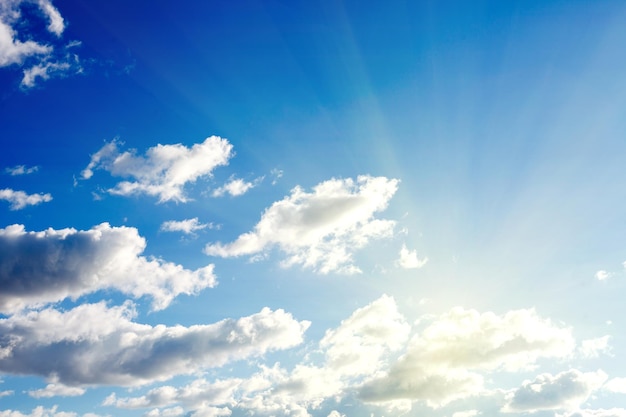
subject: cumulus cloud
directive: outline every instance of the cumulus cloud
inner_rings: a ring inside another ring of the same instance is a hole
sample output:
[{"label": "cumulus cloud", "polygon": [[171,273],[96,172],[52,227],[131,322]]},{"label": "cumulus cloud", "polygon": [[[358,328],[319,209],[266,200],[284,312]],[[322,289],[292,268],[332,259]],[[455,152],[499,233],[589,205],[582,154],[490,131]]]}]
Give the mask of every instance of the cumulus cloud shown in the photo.
[{"label": "cumulus cloud", "polygon": [[45,388],[37,390],[32,390],[28,391],[29,395],[34,398],[47,398],[59,396],[65,397],[70,396],[80,396],[85,393],[85,389],[78,387],[69,387],[62,384],[54,383],[50,383]]},{"label": "cumulus cloud", "polygon": [[131,321],[136,314],[132,303],[128,302],[121,306],[108,308],[104,302],[94,304],[84,304],[64,313],[50,308],[37,311],[21,312],[0,321],[0,373],[37,375],[53,379],[66,386],[85,386],[102,384],[139,385],[168,379],[176,375],[193,373],[203,369],[222,366],[229,362],[261,355],[269,351],[288,348],[301,344],[304,332],[311,323],[304,321],[296,321],[290,314],[280,310],[263,309],[258,313],[238,319],[226,319],[214,324],[189,326],[152,326]]},{"label": "cumulus cloud", "polygon": [[418,258],[416,250],[411,251],[403,244],[399,254],[399,258],[397,262],[398,266],[399,266],[405,269],[415,269],[423,267],[427,263],[428,259],[427,257],[421,258],[423,259]]},{"label": "cumulus cloud", "polygon": [[196,216],[195,218],[178,221],[165,221],[161,226],[159,230],[169,232],[181,232],[185,234],[192,234],[196,231],[206,229],[211,229],[215,227],[212,223],[200,223],[198,218]]},{"label": "cumulus cloud", "polygon": [[0,230],[0,286],[4,289],[0,294],[0,312],[15,311],[25,307],[59,301],[69,297],[74,298],[103,289],[114,289],[134,297],[151,296],[153,309],[164,309],[178,294],[195,294],[204,289],[217,285],[212,264],[196,270],[188,270],[179,265],[161,260],[140,256],[146,246],[146,241],[138,233],[137,229],[129,227],[112,227],[107,223],[103,223],[89,230],[81,231],[71,228],[56,230],[51,228],[40,232],[26,231],[23,225],[12,225]]},{"label": "cumulus cloud", "polygon": [[320,365],[303,362],[295,365],[291,372],[276,364],[272,367],[262,366],[259,372],[247,378],[233,378],[209,382],[202,378],[180,388],[165,386],[153,389],[139,397],[118,398],[113,394],[106,399],[104,405],[112,405],[122,408],[148,408],[181,405],[189,412],[209,408],[237,408],[263,414],[307,416],[307,409],[319,407],[326,399],[340,397],[362,378],[378,371],[385,366],[385,356],[402,348],[408,336],[410,328],[405,319],[398,311],[394,298],[384,296],[357,310],[336,328],[328,330],[319,345],[318,351],[325,357]]},{"label": "cumulus cloud", "polygon": [[542,410],[575,409],[587,400],[592,392],[600,388],[607,378],[606,374],[602,371],[583,373],[577,370],[573,369],[558,374],[554,376],[546,373],[538,376],[532,381],[526,380],[520,388],[508,395],[507,403],[501,411],[508,412],[533,412]]},{"label": "cumulus cloud", "polygon": [[208,244],[205,248],[205,253],[212,256],[231,257],[246,255],[254,255],[268,250],[272,247],[278,247],[286,256],[282,263],[285,268],[295,265],[311,268],[320,273],[336,272],[349,274],[362,272],[353,262],[352,256],[354,251],[365,246],[370,240],[392,236],[395,221],[374,218],[375,214],[385,209],[398,187],[398,180],[381,177],[359,176],[356,181],[349,179],[332,179],[316,185],[310,193],[299,187],[294,188],[290,195],[266,209],[253,231],[241,235],[233,242],[227,244],[217,243]]},{"label": "cumulus cloud", "polygon": [[263,178],[259,178],[252,182],[248,182],[243,180],[244,179],[231,178],[227,183],[217,189],[213,190],[212,195],[214,197],[220,197],[226,194],[233,196],[239,196],[244,194],[252,188],[256,186],[261,182]]},{"label": "cumulus cloud", "polygon": [[23,191],[16,191],[11,189],[5,188],[7,189],[0,189],[0,200],[4,200],[10,202],[10,210],[19,210],[32,205],[37,205],[42,203],[52,201],[52,196],[48,193],[32,194],[28,194]]},{"label": "cumulus cloud", "polygon": [[12,167],[8,167],[4,170],[10,175],[13,176],[22,175],[26,175],[34,173],[38,171],[40,167],[36,166],[28,167],[24,165],[19,165]]},{"label": "cumulus cloud", "polygon": [[3,390],[5,391],[0,391],[0,397],[10,396],[14,394],[14,391],[12,390]]},{"label": "cumulus cloud", "polygon": [[[3,1],[0,5],[0,67],[15,65],[24,66],[23,77],[21,84],[22,88],[30,88],[35,85],[37,79],[48,79],[54,76],[63,76],[71,71],[81,72],[82,68],[77,55],[69,52],[70,48],[79,44],[75,41],[66,43],[61,39],[65,28],[65,21],[60,13],[49,0],[30,1],[26,0]],[[26,4],[36,6],[39,12],[39,16],[44,18],[47,22],[47,30],[53,37],[46,37],[41,34],[30,33],[26,32],[30,25],[22,11]],[[19,39],[29,39],[24,41]]]},{"label": "cumulus cloud", "polygon": [[383,375],[366,382],[361,388],[360,395],[364,401],[379,403],[401,399],[422,400],[432,407],[442,406],[454,400],[475,395],[483,390],[483,376],[475,371],[495,370],[500,369],[510,371],[530,368],[539,357],[563,357],[571,353],[574,347],[574,340],[569,329],[556,326],[548,320],[540,318],[533,310],[521,310],[511,311],[501,316],[489,312],[481,314],[474,310],[468,310],[458,307],[436,319],[421,332],[413,337],[404,355]]},{"label": "cumulus cloud", "polygon": [[81,174],[83,179],[92,178],[94,169],[102,169],[109,172],[112,176],[129,178],[133,180],[120,182],[115,186],[107,191],[112,194],[126,196],[138,194],[145,194],[158,197],[159,202],[173,201],[178,202],[185,202],[189,200],[183,191],[186,184],[192,183],[201,178],[211,177],[213,170],[219,166],[227,165],[229,160],[233,156],[232,145],[225,139],[215,136],[211,136],[204,141],[189,148],[181,144],[167,145],[158,145],[147,150],[144,156],[137,156],[135,150],[120,152],[119,147],[120,143],[115,140],[106,144],[91,157],[91,161]]}]

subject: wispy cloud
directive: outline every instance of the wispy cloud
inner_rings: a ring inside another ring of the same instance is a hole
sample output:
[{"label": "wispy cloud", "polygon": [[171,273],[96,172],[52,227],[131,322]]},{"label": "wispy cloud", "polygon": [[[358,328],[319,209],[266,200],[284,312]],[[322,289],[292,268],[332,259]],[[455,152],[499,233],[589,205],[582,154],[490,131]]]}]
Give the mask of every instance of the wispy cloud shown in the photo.
[{"label": "wispy cloud", "polygon": [[109,172],[113,176],[134,178],[134,181],[123,181],[107,191],[111,194],[125,196],[140,194],[145,194],[158,197],[160,202],[172,201],[185,202],[189,200],[183,191],[186,184],[193,183],[198,179],[212,176],[213,170],[219,166],[227,165],[229,160],[233,156],[232,145],[225,139],[215,136],[211,136],[201,143],[188,147],[181,144],[167,145],[158,145],[147,150],[144,156],[137,156],[135,150],[120,152],[119,147],[120,143],[115,140],[106,144],[91,157],[91,161],[81,174],[83,179],[88,179],[92,177],[95,169],[102,169]]},{"label": "wispy cloud", "polygon": [[172,232],[181,232],[185,234],[192,234],[196,231],[206,229],[212,229],[216,227],[213,223],[200,223],[198,218],[196,216],[195,218],[176,221],[175,220],[167,221],[161,224],[160,229],[161,231]]},{"label": "wispy cloud", "polygon": [[52,195],[48,193],[32,194],[28,194],[23,191],[17,191],[7,188],[5,189],[0,189],[0,200],[9,201],[11,210],[19,210],[32,205],[37,205],[46,202],[50,202],[52,199]]},{"label": "wispy cloud", "polygon": [[10,167],[6,168],[5,170],[8,174],[12,176],[25,175],[31,174],[37,172],[40,168],[37,166],[28,167],[24,165],[16,165],[18,166]]},{"label": "wispy cloud", "polygon": [[361,270],[352,262],[352,253],[374,239],[391,236],[395,225],[394,221],[373,218],[376,213],[384,210],[397,189],[399,180],[382,177],[359,176],[356,181],[349,179],[332,179],[316,185],[310,193],[299,187],[294,188],[290,195],[266,209],[253,231],[240,235],[234,242],[226,244],[216,243],[208,244],[204,249],[208,255],[226,257],[253,255],[276,246],[288,256],[281,264],[286,267],[297,265],[312,268],[323,274],[333,271],[348,274],[357,273]]}]

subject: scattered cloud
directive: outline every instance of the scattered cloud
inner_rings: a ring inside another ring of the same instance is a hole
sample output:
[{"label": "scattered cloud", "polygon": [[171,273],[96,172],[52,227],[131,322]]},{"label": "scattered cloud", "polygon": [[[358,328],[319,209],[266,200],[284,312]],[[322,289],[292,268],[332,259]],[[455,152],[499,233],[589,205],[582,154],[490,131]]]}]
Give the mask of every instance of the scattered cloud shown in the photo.
[{"label": "scattered cloud", "polygon": [[594,275],[595,278],[600,281],[603,281],[611,277],[613,274],[605,270],[598,270]]},{"label": "scattered cloud", "polygon": [[540,318],[533,310],[518,310],[507,312],[503,317],[490,312],[481,314],[474,310],[468,310],[458,307],[436,319],[421,332],[413,337],[405,353],[390,369],[385,375],[375,377],[363,385],[360,392],[361,398],[368,402],[381,403],[401,399],[422,400],[432,407],[440,407],[454,400],[475,395],[483,390],[483,376],[475,371],[498,370],[514,371],[531,368],[539,357],[565,357],[574,349],[574,340],[569,329],[556,326],[548,320]]},{"label": "scattered cloud", "polygon": [[213,190],[212,195],[214,197],[220,197],[226,194],[233,196],[239,196],[244,194],[252,188],[258,185],[263,179],[263,176],[251,182],[247,182],[242,179],[232,178],[225,184],[217,189]]},{"label": "scattered cloud", "polygon": [[[0,417],[79,417],[80,415],[76,413],[72,412],[68,412],[58,411],[58,406],[54,406],[50,408],[44,408],[43,406],[39,406],[34,408],[30,414],[23,414],[22,412],[15,410],[0,410]],[[100,415],[92,413],[86,413],[81,415],[84,417],[101,417]]]},{"label": "scattered cloud", "polygon": [[181,232],[185,234],[192,234],[196,231],[206,229],[212,229],[216,226],[212,223],[200,223],[198,218],[196,216],[195,218],[178,221],[174,221],[174,220],[163,222],[159,230],[169,232]]},{"label": "scattered cloud", "polygon": [[12,167],[8,167],[4,170],[10,175],[13,176],[22,175],[26,175],[34,173],[38,171],[40,167],[36,166],[28,167],[24,165],[19,165]]},{"label": "scattered cloud", "polygon": [[32,194],[28,194],[23,191],[17,191],[7,188],[3,189],[0,189],[0,200],[4,200],[10,202],[10,210],[19,210],[32,205],[37,205],[42,203],[52,201],[52,196],[48,193]]},{"label": "scattered cloud", "polygon": [[610,348],[609,344],[610,336],[606,334],[605,336],[597,338],[582,341],[580,346],[579,351],[582,357],[587,358],[594,358],[599,356],[602,354],[606,354],[610,353]]},{"label": "scattered cloud", "polygon": [[501,411],[508,412],[534,412],[542,410],[575,409],[585,402],[593,392],[600,388],[607,378],[606,374],[601,371],[583,373],[577,370],[573,369],[554,375],[545,373],[538,376],[532,381],[527,380],[516,390],[508,395],[507,403]]},{"label": "scattered cloud", "polygon": [[50,383],[43,389],[27,391],[31,397],[38,398],[47,398],[61,396],[65,397],[70,396],[80,396],[85,393],[85,389],[78,387],[71,387],[56,383]]},{"label": "scattered cloud", "polygon": [[477,410],[469,410],[467,411],[462,411],[456,412],[452,414],[452,417],[473,417],[478,415],[481,413]]},{"label": "scattered cloud", "polygon": [[131,321],[136,315],[133,303],[127,302],[120,306],[108,308],[104,302],[94,304],[83,304],[64,313],[51,308],[35,311],[17,313],[6,319],[0,321],[0,373],[37,375],[56,379],[60,384],[77,387],[104,384],[114,384],[130,386],[166,380],[176,375],[193,373],[203,369],[222,366],[230,362],[258,356],[270,351],[289,348],[300,344],[309,322],[296,320],[283,310],[262,309],[259,313],[237,319],[227,319],[213,324],[189,326],[152,326]]},{"label": "scattered cloud", "polygon": [[[23,88],[30,88],[35,86],[37,78],[45,80],[55,76],[63,76],[69,72],[81,72],[82,68],[77,55],[68,51],[79,43],[75,41],[65,42],[62,37],[66,24],[60,13],[49,0],[28,1],[24,0],[3,1],[0,5],[0,67],[15,65],[24,67],[24,74],[21,84]],[[29,26],[22,8],[25,4],[34,5],[39,9],[39,15],[47,20],[47,32],[52,35],[47,37],[42,34],[27,33]]]},{"label": "scattered cloud", "polygon": [[278,169],[276,168],[275,168],[270,171],[270,175],[272,176],[272,185],[276,185],[279,179],[282,178],[283,174],[284,174],[283,170]]},{"label": "scattered cloud", "polygon": [[399,254],[399,258],[396,263],[402,268],[407,269],[415,269],[423,267],[427,263],[428,259],[427,257],[420,259],[418,258],[416,250],[411,251],[407,249],[406,245],[403,244]]},{"label": "scattered cloud", "polygon": [[40,232],[29,232],[21,225],[12,225],[0,230],[0,282],[3,290],[0,294],[0,312],[10,312],[24,308],[62,300],[69,297],[74,298],[103,289],[114,289],[134,297],[151,296],[153,309],[164,309],[178,294],[195,294],[204,289],[215,286],[217,282],[211,265],[192,271],[170,262],[140,256],[146,246],[146,241],[138,233],[137,229],[130,227],[112,227],[107,223],[103,223],[83,232],[72,228],[56,230],[51,228]]},{"label": "scattered cloud", "polygon": [[12,390],[3,390],[5,391],[0,391],[0,397],[2,397],[14,395],[14,391]]},{"label": "scattered cloud", "polygon": [[287,267],[298,265],[311,268],[320,273],[336,272],[350,274],[362,272],[353,262],[352,255],[354,251],[366,245],[370,240],[392,236],[395,221],[374,218],[375,213],[384,210],[397,189],[399,180],[382,177],[359,176],[356,181],[349,179],[332,179],[316,185],[310,194],[299,187],[294,188],[290,195],[266,209],[253,231],[240,235],[234,242],[226,244],[216,243],[208,244],[204,250],[210,256],[231,257],[257,254],[275,246],[288,256],[282,261],[282,266]]},{"label": "scattered cloud", "polygon": [[189,200],[183,191],[186,184],[193,183],[198,179],[211,176],[214,169],[219,166],[227,165],[229,160],[233,156],[232,145],[225,139],[215,136],[211,136],[201,143],[188,147],[181,144],[167,145],[158,145],[147,150],[144,156],[137,156],[135,150],[120,152],[119,147],[120,143],[114,140],[106,144],[91,157],[91,161],[81,174],[83,179],[92,178],[94,169],[102,169],[117,177],[129,177],[134,181],[121,181],[114,187],[107,190],[110,194],[126,196],[141,194],[159,197],[159,202],[173,201],[178,202],[185,202]]}]

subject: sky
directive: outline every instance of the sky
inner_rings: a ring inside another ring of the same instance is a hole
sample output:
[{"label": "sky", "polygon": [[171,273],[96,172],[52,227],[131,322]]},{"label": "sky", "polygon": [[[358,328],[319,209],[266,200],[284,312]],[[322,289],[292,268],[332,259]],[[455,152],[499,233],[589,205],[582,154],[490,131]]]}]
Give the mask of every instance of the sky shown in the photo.
[{"label": "sky", "polygon": [[331,417],[626,417],[626,245],[626,114],[626,3],[612,0],[436,1],[168,1],[0,0],[0,399],[0,417],[216,417],[220,416]]}]

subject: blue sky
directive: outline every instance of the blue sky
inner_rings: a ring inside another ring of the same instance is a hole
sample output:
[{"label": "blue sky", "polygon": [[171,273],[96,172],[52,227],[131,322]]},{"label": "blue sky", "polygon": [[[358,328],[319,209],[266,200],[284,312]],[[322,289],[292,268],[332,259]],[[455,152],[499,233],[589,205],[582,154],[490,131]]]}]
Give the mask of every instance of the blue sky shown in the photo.
[{"label": "blue sky", "polygon": [[467,417],[480,416],[625,417],[626,375],[623,296],[626,285],[625,220],[626,98],[626,6],[618,1],[213,2],[0,0],[0,417],[279,416],[305,417],[400,416]]}]

